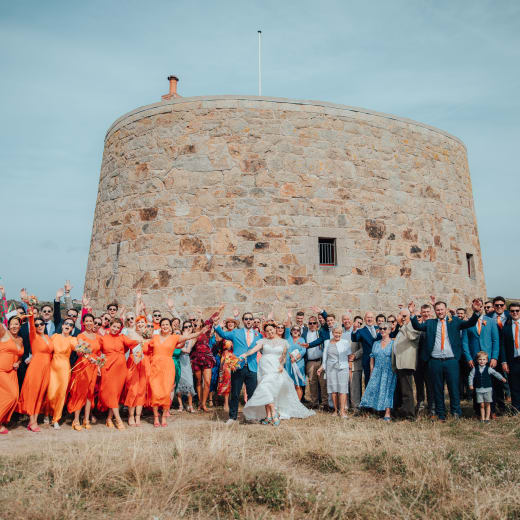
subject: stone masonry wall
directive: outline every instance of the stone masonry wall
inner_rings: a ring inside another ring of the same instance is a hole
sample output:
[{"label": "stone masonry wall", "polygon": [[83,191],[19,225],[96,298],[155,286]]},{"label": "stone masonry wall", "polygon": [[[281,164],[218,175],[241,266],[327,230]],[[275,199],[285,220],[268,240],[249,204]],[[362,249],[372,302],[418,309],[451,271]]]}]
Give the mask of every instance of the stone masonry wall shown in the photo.
[{"label": "stone masonry wall", "polygon": [[[411,297],[422,303],[431,293],[447,299],[450,305],[467,305],[473,296],[486,294],[466,151],[461,141],[435,128],[397,117],[339,105],[272,98],[219,96],[176,99],[137,109],[115,122],[106,136],[85,286],[98,311],[113,298],[132,306],[136,289],[141,289],[148,306],[165,309],[166,298],[172,295],[181,314],[199,306],[206,311],[225,301],[228,314],[232,308],[267,312],[272,309],[280,319],[287,309],[309,308],[313,303],[338,312],[344,309],[394,311]],[[318,237],[337,238],[337,267],[319,267]],[[474,255],[474,277],[468,275],[466,253]]]}]

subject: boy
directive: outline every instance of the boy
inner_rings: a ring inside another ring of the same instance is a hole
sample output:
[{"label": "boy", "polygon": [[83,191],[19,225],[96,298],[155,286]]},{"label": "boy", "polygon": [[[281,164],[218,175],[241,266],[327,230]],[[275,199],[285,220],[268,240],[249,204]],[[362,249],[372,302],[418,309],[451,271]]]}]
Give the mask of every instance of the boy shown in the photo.
[{"label": "boy", "polygon": [[489,423],[490,419],[492,396],[492,385],[490,376],[493,376],[505,383],[505,378],[495,370],[488,366],[488,354],[481,350],[477,355],[477,367],[473,367],[469,375],[469,389],[472,391],[475,387],[476,395],[476,399],[480,406],[481,422],[484,423]]}]

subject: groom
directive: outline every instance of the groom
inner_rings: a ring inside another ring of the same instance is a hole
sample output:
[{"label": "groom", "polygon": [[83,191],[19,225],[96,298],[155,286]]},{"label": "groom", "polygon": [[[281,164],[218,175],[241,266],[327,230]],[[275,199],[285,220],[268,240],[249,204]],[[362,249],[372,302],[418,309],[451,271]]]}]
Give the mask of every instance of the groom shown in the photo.
[{"label": "groom", "polygon": [[[243,366],[231,374],[231,392],[229,410],[229,418],[226,424],[230,425],[235,423],[237,419],[240,393],[243,385],[245,382],[248,399],[252,397],[257,385],[257,353],[247,357]],[[229,331],[225,331],[219,326],[215,327],[215,331],[220,337],[233,342],[233,354],[238,357],[249,349],[255,346],[256,342],[263,337],[258,332],[253,329],[253,315],[247,311],[242,317],[244,328],[236,329]]]}]

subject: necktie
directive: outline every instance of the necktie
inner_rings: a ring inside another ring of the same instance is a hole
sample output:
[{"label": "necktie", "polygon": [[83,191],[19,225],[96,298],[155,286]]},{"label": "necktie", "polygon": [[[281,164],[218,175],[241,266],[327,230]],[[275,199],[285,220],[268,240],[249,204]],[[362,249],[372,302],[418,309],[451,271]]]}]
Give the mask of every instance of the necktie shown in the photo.
[{"label": "necktie", "polygon": [[482,325],[480,318],[477,323],[477,327],[478,335],[482,334],[481,333],[481,329]]},{"label": "necktie", "polygon": [[517,320],[515,323],[515,348],[518,350],[520,348],[519,335],[519,324]]},{"label": "necktie", "polygon": [[246,338],[247,346],[249,347],[251,343],[251,333],[250,329],[247,329],[246,332]]},{"label": "necktie", "polygon": [[446,329],[445,320],[442,320],[441,323],[441,351],[444,351],[445,339]]},{"label": "necktie", "polygon": [[501,321],[501,316],[499,315],[497,315],[497,324],[500,329],[504,328],[503,327],[502,320]]}]

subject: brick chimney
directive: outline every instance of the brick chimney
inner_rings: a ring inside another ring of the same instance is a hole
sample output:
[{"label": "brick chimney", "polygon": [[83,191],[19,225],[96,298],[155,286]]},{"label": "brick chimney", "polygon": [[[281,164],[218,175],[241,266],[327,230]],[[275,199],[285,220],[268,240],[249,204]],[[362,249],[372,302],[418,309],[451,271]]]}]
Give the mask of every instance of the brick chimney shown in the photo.
[{"label": "brick chimney", "polygon": [[177,84],[179,80],[179,78],[175,76],[172,75],[167,78],[169,82],[169,93],[161,96],[162,101],[163,100],[168,100],[173,98],[177,98],[181,97],[177,92]]}]

